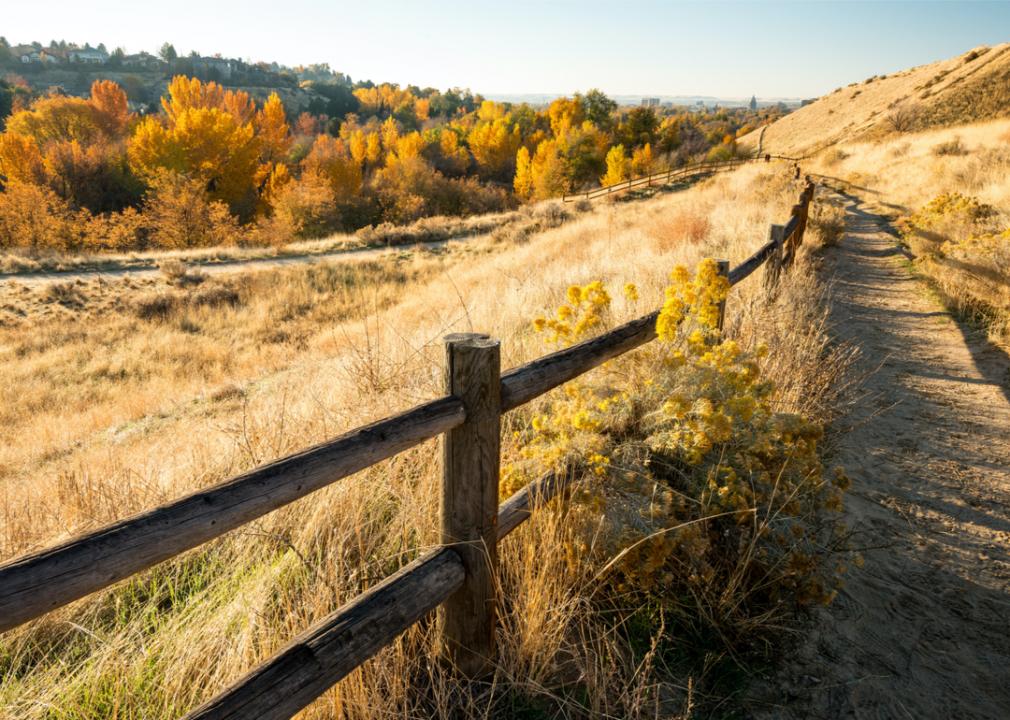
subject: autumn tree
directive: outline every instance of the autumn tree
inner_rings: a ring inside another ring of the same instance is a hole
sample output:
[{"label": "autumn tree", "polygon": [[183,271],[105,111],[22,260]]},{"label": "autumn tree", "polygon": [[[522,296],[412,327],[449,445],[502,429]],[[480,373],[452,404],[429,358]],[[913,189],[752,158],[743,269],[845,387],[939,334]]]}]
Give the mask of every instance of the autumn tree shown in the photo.
[{"label": "autumn tree", "polygon": [[516,169],[513,184],[514,191],[517,197],[521,200],[529,200],[533,194],[534,182],[532,162],[529,151],[525,146],[521,146],[517,152],[516,163]]},{"label": "autumn tree", "polygon": [[623,145],[616,145],[609,150],[606,157],[606,161],[607,173],[600,178],[600,185],[605,186],[614,185],[628,180],[630,176],[630,170],[629,161]]},{"label": "autumn tree", "polygon": [[631,171],[633,175],[645,175],[651,173],[654,169],[654,160],[650,142],[644,145],[634,149],[631,161]]},{"label": "autumn tree", "polygon": [[107,80],[96,80],[91,87],[89,102],[94,109],[96,123],[108,139],[123,137],[129,129],[133,117],[129,110],[127,95],[123,88],[114,82]]},{"label": "autumn tree", "polygon": [[260,140],[261,150],[261,160],[265,163],[279,163],[285,161],[293,143],[283,104],[277,93],[272,93],[255,116],[255,129]]},{"label": "autumn tree", "polygon": [[45,170],[42,156],[37,143],[33,137],[22,135],[9,131],[0,134],[0,190],[5,185],[11,182],[18,182],[30,184],[42,184],[45,180]]},{"label": "autumn tree", "polygon": [[547,113],[550,123],[551,130],[555,138],[560,138],[567,134],[569,130],[580,125],[586,119],[583,101],[581,97],[577,96],[573,98],[560,98],[555,100],[548,106]]},{"label": "autumn tree", "polygon": [[504,179],[512,175],[514,158],[521,143],[521,138],[518,126],[511,122],[511,118],[507,114],[503,113],[496,117],[479,122],[470,132],[467,137],[467,142],[477,164],[479,170],[484,177]]},{"label": "autumn tree", "polygon": [[362,178],[361,167],[351,156],[342,140],[326,135],[317,136],[310,152],[303,162],[303,174],[317,176],[328,183],[336,198],[345,200],[359,194],[362,186]]},{"label": "autumn tree", "polygon": [[129,144],[129,157],[132,168],[145,180],[150,181],[166,170],[201,182],[212,200],[224,202],[237,214],[247,216],[251,213],[255,199],[254,186],[258,168],[261,145],[252,122],[254,111],[247,108],[248,95],[225,91],[214,82],[203,84],[198,80],[176,77],[169,86],[169,96],[162,101],[166,118],[147,117],[139,124]]}]

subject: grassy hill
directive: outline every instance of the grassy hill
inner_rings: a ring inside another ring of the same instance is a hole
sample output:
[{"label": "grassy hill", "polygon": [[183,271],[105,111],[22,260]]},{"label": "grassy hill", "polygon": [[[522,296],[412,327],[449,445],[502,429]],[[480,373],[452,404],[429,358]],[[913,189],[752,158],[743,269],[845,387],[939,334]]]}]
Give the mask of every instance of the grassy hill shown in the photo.
[{"label": "grassy hill", "polygon": [[[904,70],[887,76],[876,76],[838,89],[768,126],[763,136],[763,150],[793,155],[804,155],[843,141],[879,139],[896,132],[918,131],[1010,116],[1010,43],[990,47],[980,47],[953,58]],[[755,149],[760,141],[756,131],[741,139],[741,145]]]}]

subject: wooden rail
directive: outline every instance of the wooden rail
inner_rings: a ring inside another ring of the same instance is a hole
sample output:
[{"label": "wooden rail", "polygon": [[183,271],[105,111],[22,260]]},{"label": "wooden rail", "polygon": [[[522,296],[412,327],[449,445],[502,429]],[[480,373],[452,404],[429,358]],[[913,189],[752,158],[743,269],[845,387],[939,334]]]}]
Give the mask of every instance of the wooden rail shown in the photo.
[{"label": "wooden rail", "polygon": [[[453,335],[446,337],[446,396],[355,430],[155,509],[0,566],[0,633],[203,544],[263,515],[429,439],[442,436],[441,544],[313,625],[273,657],[186,717],[192,719],[254,718],[269,720],[291,717],[429,612],[439,607],[440,655],[464,674],[478,677],[494,662],[494,636],[498,601],[495,574],[498,542],[565,487],[565,479],[550,475],[535,481],[498,506],[500,416],[598,366],[655,338],[656,311],[617,327],[604,334],[500,374],[498,341],[479,334]],[[766,286],[773,293],[781,270],[790,266],[803,239],[815,187],[808,180],[787,224],[771,226],[771,239],[735,268],[719,260],[719,271],[734,286],[764,265]],[[719,311],[719,327],[725,315],[725,302]]]},{"label": "wooden rail", "polygon": [[562,196],[563,202],[573,202],[579,200],[592,200],[644,186],[649,187],[653,185],[661,186],[680,179],[734,169],[742,165],[755,162],[769,162],[773,159],[795,162],[796,158],[778,155],[766,154],[762,156],[759,152],[758,156],[721,161],[706,161],[640,176],[616,183]]}]

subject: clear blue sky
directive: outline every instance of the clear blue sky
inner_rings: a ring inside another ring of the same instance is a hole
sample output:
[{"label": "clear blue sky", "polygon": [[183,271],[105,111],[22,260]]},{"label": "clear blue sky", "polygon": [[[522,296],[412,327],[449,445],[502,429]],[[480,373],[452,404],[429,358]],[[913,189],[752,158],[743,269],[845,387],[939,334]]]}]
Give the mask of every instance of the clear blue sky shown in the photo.
[{"label": "clear blue sky", "polygon": [[5,0],[0,22],[0,33],[13,43],[59,39],[153,51],[170,40],[181,54],[194,51],[290,64],[324,62],[357,78],[439,87],[460,86],[486,93],[567,93],[596,86],[611,94],[640,94],[809,97],[827,92],[842,84],[959,54],[977,45],[1010,41],[1010,2],[670,2],[627,0],[585,1],[470,0],[173,0],[155,3],[133,0],[47,0],[40,2]]}]

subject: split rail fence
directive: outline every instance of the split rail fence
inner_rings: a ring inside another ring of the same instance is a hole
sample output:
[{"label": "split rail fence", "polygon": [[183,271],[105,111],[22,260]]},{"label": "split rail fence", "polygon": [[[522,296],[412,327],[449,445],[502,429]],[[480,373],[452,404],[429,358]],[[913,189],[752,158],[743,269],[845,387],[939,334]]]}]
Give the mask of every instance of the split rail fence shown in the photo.
[{"label": "split rail fence", "polygon": [[[207,703],[185,716],[191,720],[235,718],[269,720],[291,717],[437,607],[440,656],[466,676],[479,676],[492,665],[495,654],[497,543],[523,523],[536,508],[557,495],[563,482],[552,476],[535,481],[498,506],[501,416],[604,363],[655,339],[658,310],[586,341],[500,374],[499,342],[482,334],[458,334],[445,337],[445,395],[136,516],[0,566],[0,632],[6,631],[194,548],[326,486],[428,440],[442,435],[441,545],[423,555],[309,628],[281,651]],[[808,179],[786,225],[772,225],[768,241],[749,258],[730,270],[728,261],[720,261],[720,271],[734,286],[765,265],[765,282],[772,288],[802,242],[815,186]]]},{"label": "split rail fence", "polygon": [[[775,160],[795,161],[799,158],[768,154],[760,155],[754,157],[740,158],[724,161],[707,161],[688,165],[678,168],[632,178],[625,181],[562,196],[563,202],[572,202],[580,200],[593,200],[637,188],[667,185],[675,181],[737,168],[745,164]],[[800,178],[797,172],[796,179]]]}]

